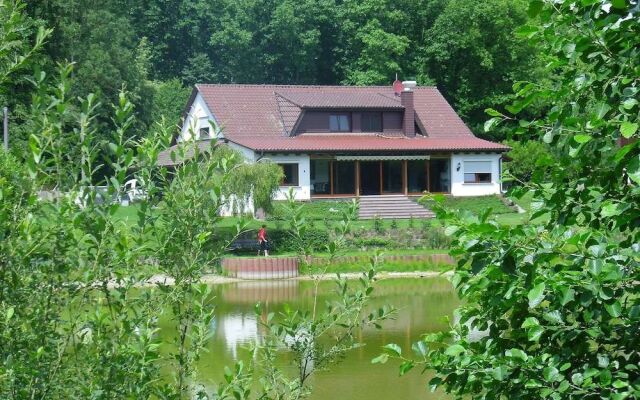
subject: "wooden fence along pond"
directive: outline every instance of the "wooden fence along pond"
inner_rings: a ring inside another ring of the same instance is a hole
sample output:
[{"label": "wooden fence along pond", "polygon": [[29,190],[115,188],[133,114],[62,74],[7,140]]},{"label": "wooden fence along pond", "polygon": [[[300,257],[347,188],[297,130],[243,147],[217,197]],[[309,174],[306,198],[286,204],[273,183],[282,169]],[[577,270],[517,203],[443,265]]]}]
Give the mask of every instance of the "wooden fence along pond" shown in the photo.
[{"label": "wooden fence along pond", "polygon": [[[231,257],[223,259],[221,264],[223,272],[228,276],[235,278],[252,280],[267,279],[285,279],[297,277],[300,274],[299,269],[300,260],[296,257]],[[384,256],[384,261],[423,261],[427,263],[442,265],[443,264],[453,264],[454,262],[451,256],[444,254],[402,255],[394,255]],[[364,256],[339,256],[334,259],[334,263],[368,263],[368,257]],[[309,264],[321,263],[324,259],[321,257],[310,257]]]}]

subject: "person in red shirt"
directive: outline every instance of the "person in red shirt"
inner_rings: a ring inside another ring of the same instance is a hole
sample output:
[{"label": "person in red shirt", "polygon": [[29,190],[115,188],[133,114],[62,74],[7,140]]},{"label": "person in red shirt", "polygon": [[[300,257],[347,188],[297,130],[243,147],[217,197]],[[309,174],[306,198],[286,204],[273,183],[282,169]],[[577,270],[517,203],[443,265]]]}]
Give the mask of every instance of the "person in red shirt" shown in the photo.
[{"label": "person in red shirt", "polygon": [[267,238],[266,225],[261,225],[263,226],[259,229],[257,237],[259,246],[258,255],[260,255],[260,252],[263,251],[266,258],[268,255],[268,242]]}]

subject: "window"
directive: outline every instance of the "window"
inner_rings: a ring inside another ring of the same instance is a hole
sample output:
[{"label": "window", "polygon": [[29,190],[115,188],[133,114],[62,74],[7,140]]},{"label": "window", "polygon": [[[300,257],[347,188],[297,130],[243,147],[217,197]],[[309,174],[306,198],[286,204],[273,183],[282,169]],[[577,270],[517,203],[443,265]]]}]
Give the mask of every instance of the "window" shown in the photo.
[{"label": "window", "polygon": [[382,113],[378,112],[366,112],[362,113],[361,122],[361,132],[383,132],[382,123]]},{"label": "window", "polygon": [[329,127],[331,132],[348,132],[351,130],[350,125],[350,116],[347,114],[334,114],[330,115],[329,122]]},{"label": "window", "polygon": [[199,136],[200,140],[210,139],[210,127],[203,127],[199,129]]},{"label": "window", "polygon": [[492,161],[464,161],[464,183],[492,183],[492,173],[491,175]]},{"label": "window", "polygon": [[282,179],[281,184],[283,186],[298,186],[298,163],[289,163],[287,164],[277,164],[282,168],[284,176]]}]

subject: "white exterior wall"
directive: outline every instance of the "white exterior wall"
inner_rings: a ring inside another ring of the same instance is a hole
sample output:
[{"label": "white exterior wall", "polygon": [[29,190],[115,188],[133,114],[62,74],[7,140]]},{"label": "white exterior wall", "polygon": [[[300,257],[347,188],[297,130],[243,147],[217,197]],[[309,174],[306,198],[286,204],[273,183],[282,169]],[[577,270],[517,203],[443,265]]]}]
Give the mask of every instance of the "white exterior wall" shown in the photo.
[{"label": "white exterior wall", "polygon": [[179,142],[186,140],[190,140],[192,138],[192,134],[195,134],[196,140],[200,139],[200,128],[209,127],[210,129],[210,133],[213,134],[213,129],[209,121],[216,121],[214,116],[206,104],[200,93],[198,93],[195,98],[188,112],[182,127],[181,132],[177,140]]},{"label": "white exterior wall", "polygon": [[311,196],[310,169],[310,156],[305,154],[295,155],[278,155],[265,156],[263,159],[268,159],[277,164],[294,163],[298,163],[298,186],[281,186],[274,199],[277,200],[286,200],[290,189],[293,189],[294,195],[296,200],[310,200]]},{"label": "white exterior wall", "polygon": [[[453,153],[451,157],[451,182],[452,180],[451,193],[454,196],[478,196],[500,194],[501,190],[500,164],[501,160],[501,153],[472,153],[468,154],[458,153]],[[492,179],[491,183],[464,183],[464,161],[492,161],[491,172]],[[458,164],[460,167],[458,171]]]}]

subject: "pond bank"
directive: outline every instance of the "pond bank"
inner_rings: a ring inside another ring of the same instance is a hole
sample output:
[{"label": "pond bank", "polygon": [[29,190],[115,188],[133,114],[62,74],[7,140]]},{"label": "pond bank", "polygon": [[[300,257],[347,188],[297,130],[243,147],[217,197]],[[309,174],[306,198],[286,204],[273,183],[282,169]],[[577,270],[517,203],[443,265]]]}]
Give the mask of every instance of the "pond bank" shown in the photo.
[{"label": "pond bank", "polygon": [[[381,280],[385,279],[402,278],[425,278],[448,277],[452,275],[451,271],[444,272],[424,271],[415,271],[413,272],[381,272],[376,275],[377,279]],[[216,274],[204,274],[200,280],[201,283],[212,284],[223,284],[241,282],[247,282],[251,280],[228,277]],[[320,280],[324,281],[336,279],[339,275],[335,273],[327,273],[325,274],[314,274],[302,275],[282,280],[297,281],[303,281]],[[175,283],[172,278],[159,274],[154,276],[137,286],[142,287],[152,287],[159,284],[171,286]],[[360,273],[351,272],[340,274],[340,277],[351,280],[360,278],[363,275]],[[107,286],[113,288],[118,285],[114,281]]]}]

